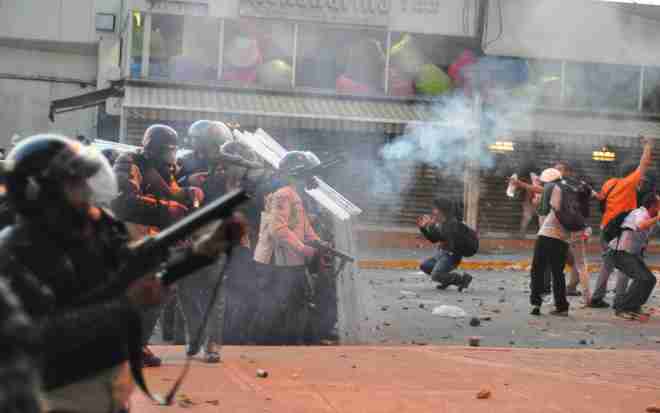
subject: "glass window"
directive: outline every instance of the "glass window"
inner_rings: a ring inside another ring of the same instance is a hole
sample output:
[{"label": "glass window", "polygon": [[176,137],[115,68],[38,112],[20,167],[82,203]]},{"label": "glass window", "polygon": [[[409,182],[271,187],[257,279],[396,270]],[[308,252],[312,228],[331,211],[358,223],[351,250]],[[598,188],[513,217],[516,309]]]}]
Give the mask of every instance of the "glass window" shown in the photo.
[{"label": "glass window", "polygon": [[296,72],[296,87],[335,90],[340,93],[357,94],[382,94],[384,90],[385,57],[384,46],[386,42],[386,35],[385,31],[319,27],[318,25],[302,24],[299,27]]},{"label": "glass window", "polygon": [[403,33],[399,32],[392,32],[391,39],[389,77],[389,94],[393,96],[408,96],[415,95],[436,96],[448,92],[455,86],[463,86],[465,82],[463,75],[463,69],[476,62],[472,43],[445,36]]},{"label": "glass window", "polygon": [[597,110],[612,109],[636,111],[638,106],[640,72],[641,68],[637,66],[618,65],[594,63],[566,63],[565,101],[568,106],[583,109],[590,109]]},{"label": "glass window", "polygon": [[165,15],[154,14],[152,18],[152,27],[150,47],[150,65],[149,76],[153,78],[163,78],[186,81],[194,81],[213,80],[217,79],[217,68],[220,33],[220,20],[214,18],[191,16]]},{"label": "glass window", "polygon": [[646,67],[644,71],[643,100],[643,111],[653,113],[660,113],[660,68],[654,67]]},{"label": "glass window", "polygon": [[528,61],[528,74],[529,78],[528,85],[522,92],[528,97],[532,98],[535,104],[546,106],[556,106],[560,104],[561,92],[561,62],[544,60],[533,59]]},{"label": "glass window", "polygon": [[225,21],[223,58],[222,80],[244,86],[259,86],[269,88],[290,88],[293,80],[293,24],[284,22],[253,19],[242,19],[238,21],[232,20]]},{"label": "glass window", "polygon": [[132,21],[131,48],[128,54],[129,58],[129,62],[130,76],[134,78],[139,78],[141,75],[143,42],[144,24],[144,13],[136,11],[131,14]]}]

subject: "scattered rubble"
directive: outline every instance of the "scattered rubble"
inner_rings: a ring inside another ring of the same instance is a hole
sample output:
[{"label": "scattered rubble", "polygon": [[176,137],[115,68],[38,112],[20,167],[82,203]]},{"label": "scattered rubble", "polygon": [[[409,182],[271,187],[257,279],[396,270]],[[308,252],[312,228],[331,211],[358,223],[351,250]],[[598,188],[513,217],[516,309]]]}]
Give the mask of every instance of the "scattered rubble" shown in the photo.
[{"label": "scattered rubble", "polygon": [[257,369],[256,374],[257,377],[260,378],[266,378],[270,375],[269,374],[266,370],[261,369]]},{"label": "scattered rubble", "polygon": [[481,338],[479,337],[470,337],[469,340],[469,345],[473,347],[479,347],[480,345]]},{"label": "scattered rubble", "polygon": [[476,398],[479,399],[488,399],[491,397],[492,393],[490,390],[486,389],[482,389],[477,393]]},{"label": "scattered rubble", "polygon": [[438,315],[443,317],[456,318],[462,318],[468,315],[462,308],[456,306],[446,305],[442,305],[434,308],[431,314]]}]

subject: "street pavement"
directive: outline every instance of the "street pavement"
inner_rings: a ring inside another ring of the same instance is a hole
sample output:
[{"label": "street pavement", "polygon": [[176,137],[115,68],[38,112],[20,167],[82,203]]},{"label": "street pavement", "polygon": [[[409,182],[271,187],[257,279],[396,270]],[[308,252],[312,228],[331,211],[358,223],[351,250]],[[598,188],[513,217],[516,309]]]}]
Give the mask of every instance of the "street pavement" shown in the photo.
[{"label": "street pavement", "polygon": [[[132,399],[131,410],[140,413],[184,412],[271,413],[456,413],[470,412],[507,413],[642,413],[660,400],[660,387],[657,378],[660,361],[657,352],[630,350],[536,350],[524,349],[415,346],[258,347],[225,347],[223,364],[210,365],[195,361],[172,407],[166,408],[156,405],[137,392]],[[164,366],[146,370],[146,377],[153,390],[161,394],[172,385],[182,368],[184,348],[169,346],[153,348],[164,359]],[[267,377],[257,377],[258,368],[267,373]]]},{"label": "street pavement", "polygon": [[[471,336],[480,337],[482,346],[545,348],[585,348],[608,349],[613,348],[660,349],[660,291],[654,291],[646,307],[650,311],[659,311],[648,322],[626,321],[614,317],[611,309],[594,309],[584,308],[581,297],[569,297],[571,304],[570,316],[566,318],[546,315],[553,308],[550,296],[542,309],[544,315],[540,317],[529,316],[529,274],[522,271],[471,271],[474,279],[470,287],[459,294],[455,286],[444,290],[438,290],[428,276],[419,271],[401,270],[361,270],[358,287],[361,292],[361,300],[365,313],[361,327],[363,341],[371,344],[466,345]],[[443,305],[455,306],[467,313],[467,317],[453,318],[433,314],[433,309]],[[470,322],[473,317],[478,319],[479,326],[471,326]],[[606,299],[612,301],[611,292]]]},{"label": "street pavement", "polygon": [[[281,347],[247,346],[222,348],[223,363],[209,366],[196,359],[170,411],[241,412],[332,412],[336,413],[521,412],[630,413],[660,410],[660,386],[657,373],[660,368],[660,292],[654,292],[646,308],[654,313],[650,320],[642,323],[615,319],[610,309],[582,309],[580,297],[571,298],[571,312],[567,319],[547,315],[553,304],[545,303],[542,317],[529,316],[528,294],[529,274],[525,270],[469,271],[475,277],[472,286],[460,293],[453,287],[439,291],[426,275],[416,270],[369,269],[360,271],[354,280],[363,314],[360,324],[361,346],[293,346]],[[181,346],[152,346],[153,350],[163,358],[164,366],[145,370],[151,389],[161,393],[171,386],[181,370],[185,351]],[[132,410],[143,413],[162,412],[162,408],[137,392],[132,400]],[[456,306],[465,311],[466,317],[452,318],[432,313],[440,305]],[[419,259],[428,255],[429,251],[420,251]],[[479,321],[479,325],[469,325],[473,317]],[[470,339],[480,347],[467,346]],[[268,376],[258,377],[259,368]],[[383,259],[381,251],[372,258]],[[655,405],[659,410],[646,410]]]}]

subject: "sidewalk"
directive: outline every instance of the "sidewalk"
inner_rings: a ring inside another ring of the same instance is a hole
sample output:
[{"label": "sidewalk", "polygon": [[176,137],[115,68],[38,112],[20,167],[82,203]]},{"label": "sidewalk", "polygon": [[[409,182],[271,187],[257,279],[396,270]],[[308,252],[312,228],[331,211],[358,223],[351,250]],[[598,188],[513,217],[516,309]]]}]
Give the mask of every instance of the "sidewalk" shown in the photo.
[{"label": "sidewalk", "polygon": [[[432,256],[435,252],[435,248],[363,248],[358,254],[358,264],[361,269],[393,269],[416,270],[422,260]],[[525,271],[529,269],[533,252],[524,250],[519,253],[494,253],[480,254],[464,259],[459,267],[465,270],[507,270]],[[602,262],[600,254],[590,253],[588,257],[589,271],[598,271]],[[652,253],[645,259],[652,271],[660,271],[660,254]]]},{"label": "sidewalk", "polygon": [[[177,405],[167,411],[227,412],[338,413],[393,413],[506,412],[641,413],[660,400],[660,386],[657,380],[660,359],[657,352],[648,351],[574,350],[544,350],[425,346],[387,347],[348,346],[344,347],[227,347],[223,349],[224,362],[216,366],[195,362],[177,398]],[[161,393],[170,387],[180,371],[184,351],[182,347],[154,347],[155,352],[164,357],[164,366],[154,369],[146,369],[147,380],[155,392]],[[164,409],[151,403],[139,392],[133,397],[132,410],[144,413],[163,413]],[[491,391],[488,399],[476,399],[480,390]],[[268,371],[268,378],[256,378],[257,368]]]}]

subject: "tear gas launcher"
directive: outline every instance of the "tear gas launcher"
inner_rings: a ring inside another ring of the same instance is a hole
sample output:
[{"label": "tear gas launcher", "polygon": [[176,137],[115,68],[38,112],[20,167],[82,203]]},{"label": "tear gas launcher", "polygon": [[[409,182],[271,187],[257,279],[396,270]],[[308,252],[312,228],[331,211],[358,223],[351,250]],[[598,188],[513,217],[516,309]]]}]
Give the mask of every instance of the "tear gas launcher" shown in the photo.
[{"label": "tear gas launcher", "polygon": [[340,264],[337,270],[334,275],[338,275],[344,268],[347,262],[355,263],[355,258],[324,243],[316,240],[305,243],[309,246],[316,249],[322,255],[326,255],[331,257],[340,259]]},{"label": "tear gas launcher", "polygon": [[[81,298],[80,302],[91,302],[104,298],[116,296],[124,291],[134,281],[151,272],[160,270],[170,255],[170,249],[180,242],[187,239],[205,226],[229,217],[235,208],[249,198],[243,190],[235,190],[199,209],[155,235],[143,238],[138,245],[132,248],[124,266],[114,280]],[[165,285],[169,285],[188,275],[190,271],[177,271],[173,273],[165,273],[162,280]],[[230,223],[226,229],[224,236],[230,241],[240,239],[240,235],[237,234],[239,223]]]}]

